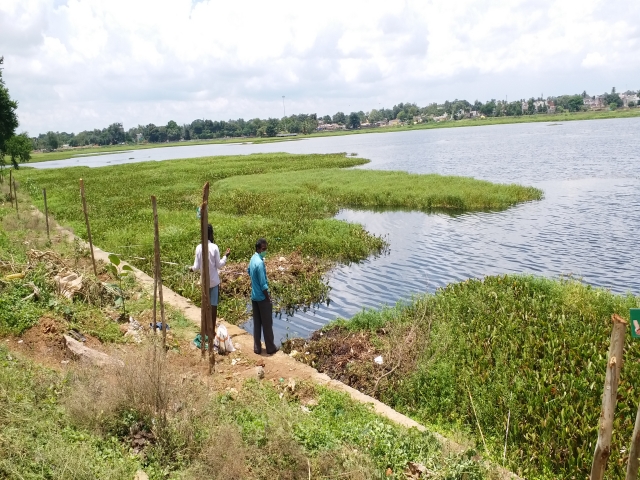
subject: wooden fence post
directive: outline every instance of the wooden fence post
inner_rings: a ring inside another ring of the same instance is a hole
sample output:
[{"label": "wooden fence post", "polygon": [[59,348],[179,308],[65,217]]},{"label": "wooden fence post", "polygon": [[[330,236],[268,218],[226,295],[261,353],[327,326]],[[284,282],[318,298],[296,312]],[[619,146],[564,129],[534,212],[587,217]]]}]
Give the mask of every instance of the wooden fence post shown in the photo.
[{"label": "wooden fence post", "polygon": [[13,202],[12,177],[12,169],[9,169],[10,173],[9,183],[10,191],[10,202],[13,207]]},{"label": "wooden fence post", "polygon": [[17,192],[15,180],[15,178],[13,181],[13,191],[15,199],[15,202],[16,214],[19,219],[18,205],[18,201]]},{"label": "wooden fence post", "polygon": [[636,417],[629,453],[629,458],[627,466],[627,470],[625,480],[637,480],[638,476],[640,451],[640,403],[639,405]]},{"label": "wooden fence post", "polygon": [[203,186],[203,201],[201,207],[201,248],[202,258],[201,281],[202,293],[201,304],[201,327],[202,353],[204,357],[204,348],[205,339],[207,339],[207,347],[209,351],[209,373],[212,373],[215,363],[215,359],[213,349],[213,338],[216,333],[212,331],[211,324],[210,285],[209,260],[208,237],[208,213],[209,181]]},{"label": "wooden fence post", "polygon": [[599,422],[598,437],[591,472],[590,480],[602,480],[611,451],[611,443],[614,415],[617,402],[617,391],[623,360],[623,350],[626,331],[628,323],[615,313],[612,317],[613,326],[607,363],[601,413]]},{"label": "wooden fence post", "polygon": [[93,246],[91,233],[86,202],[84,186],[83,178],[79,180],[80,185],[80,189],[83,209],[87,230],[91,256],[92,260],[93,268],[96,278],[98,277],[97,272],[96,264],[94,256]]},{"label": "wooden fence post", "polygon": [[45,213],[46,227],[48,240],[50,241],[50,231],[48,217],[48,208],[47,204],[46,187],[43,191],[44,205]]},{"label": "wooden fence post", "polygon": [[[163,289],[161,273],[160,252],[159,232],[157,208],[156,198],[155,196],[151,196],[153,210],[154,226],[154,250],[155,266],[154,270],[155,286],[155,290],[157,290],[160,304],[161,317],[163,337],[162,341],[165,348],[166,344],[166,327],[164,306],[163,299]],[[156,327],[155,322],[156,322],[155,307],[155,294],[154,297],[154,332]]]}]

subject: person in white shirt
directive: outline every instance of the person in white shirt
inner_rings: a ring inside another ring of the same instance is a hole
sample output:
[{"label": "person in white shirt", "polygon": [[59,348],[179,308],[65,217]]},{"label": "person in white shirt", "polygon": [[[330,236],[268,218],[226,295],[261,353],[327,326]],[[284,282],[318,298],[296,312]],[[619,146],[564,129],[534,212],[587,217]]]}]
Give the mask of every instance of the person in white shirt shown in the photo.
[{"label": "person in white shirt", "polygon": [[[217,317],[217,309],[219,298],[219,287],[220,283],[219,270],[225,266],[231,249],[227,248],[225,255],[221,258],[219,248],[214,242],[214,233],[212,225],[208,223],[208,238],[209,244],[208,246],[210,289],[209,293],[212,312],[212,318],[215,325]],[[202,260],[202,243],[196,247],[194,265],[189,267],[192,272],[201,271],[203,263]]]}]

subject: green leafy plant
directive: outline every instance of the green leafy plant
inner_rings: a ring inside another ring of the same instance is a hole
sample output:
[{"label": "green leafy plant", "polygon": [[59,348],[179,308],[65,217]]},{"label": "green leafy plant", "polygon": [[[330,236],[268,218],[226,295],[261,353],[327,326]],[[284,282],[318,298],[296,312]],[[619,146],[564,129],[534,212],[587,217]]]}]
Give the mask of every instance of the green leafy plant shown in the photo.
[{"label": "green leafy plant", "polygon": [[123,280],[134,272],[133,271],[132,267],[126,264],[121,266],[121,260],[116,254],[110,254],[108,257],[110,263],[105,266],[107,270],[118,282],[117,288],[118,294],[115,302],[116,306],[122,308],[122,318],[126,318],[125,293],[123,287]]}]

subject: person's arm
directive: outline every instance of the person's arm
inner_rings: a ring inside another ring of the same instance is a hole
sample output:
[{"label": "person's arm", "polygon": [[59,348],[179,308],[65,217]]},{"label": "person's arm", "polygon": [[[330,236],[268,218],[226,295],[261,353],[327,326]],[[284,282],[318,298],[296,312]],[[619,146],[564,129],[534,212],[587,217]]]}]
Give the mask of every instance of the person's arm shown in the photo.
[{"label": "person's arm", "polygon": [[260,269],[260,287],[267,301],[268,300],[271,304],[271,299],[269,294],[268,283],[266,273],[266,267],[263,262]]},{"label": "person's arm", "polygon": [[216,264],[216,268],[220,269],[224,267],[225,266],[227,262],[229,249],[227,249],[227,253],[222,257],[220,257],[220,253],[219,249],[216,249],[215,252],[214,261]]},{"label": "person's arm", "polygon": [[200,246],[196,248],[195,257],[193,266],[191,267],[191,271],[195,272],[200,270],[201,268],[201,261],[202,257],[201,250]]}]

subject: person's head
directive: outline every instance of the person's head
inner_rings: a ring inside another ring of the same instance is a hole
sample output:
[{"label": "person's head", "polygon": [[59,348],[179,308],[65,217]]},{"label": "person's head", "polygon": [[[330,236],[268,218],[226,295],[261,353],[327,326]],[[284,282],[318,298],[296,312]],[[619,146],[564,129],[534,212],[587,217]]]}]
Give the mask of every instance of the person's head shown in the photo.
[{"label": "person's head", "polygon": [[209,242],[214,243],[214,232],[213,228],[211,224],[208,224],[208,238]]},{"label": "person's head", "polygon": [[257,240],[255,246],[257,254],[258,252],[263,258],[266,253],[267,247],[267,243],[266,239],[262,238],[261,238]]}]

